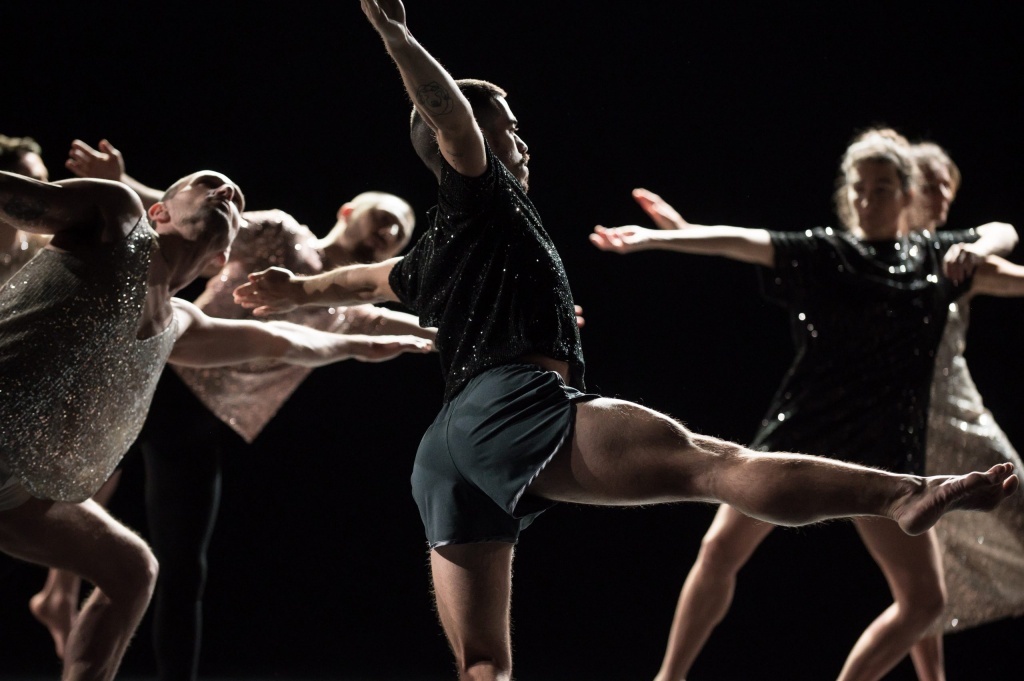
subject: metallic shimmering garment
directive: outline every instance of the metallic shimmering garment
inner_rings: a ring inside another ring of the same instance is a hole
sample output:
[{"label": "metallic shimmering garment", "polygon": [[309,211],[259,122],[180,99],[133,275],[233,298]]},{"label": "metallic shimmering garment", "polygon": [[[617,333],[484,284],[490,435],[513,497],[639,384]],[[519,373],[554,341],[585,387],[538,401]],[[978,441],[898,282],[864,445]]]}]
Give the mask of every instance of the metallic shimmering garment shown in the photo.
[{"label": "metallic shimmering garment", "polygon": [[569,384],[583,390],[583,357],[570,288],[563,264],[533,205],[520,184],[487,147],[488,170],[478,178],[461,177],[443,158],[438,204],[431,215],[430,228],[391,272],[389,285],[403,303],[420,316],[421,324],[439,327],[435,343],[445,376],[445,401],[451,400],[473,377],[491,368],[516,361],[525,354],[536,353],[567,362],[571,367]]},{"label": "metallic shimmering garment", "polygon": [[49,236],[18,231],[14,242],[9,249],[0,251],[0,287],[22,267],[41,249],[49,242]]},{"label": "metallic shimmering garment", "polygon": [[156,247],[156,236],[143,218],[124,240],[69,253],[44,248],[0,290],[0,455],[3,465],[34,497],[77,502],[90,497],[104,483],[141,430],[161,370],[175,341],[176,323],[150,339],[136,339],[147,294],[147,278],[151,254]]},{"label": "metallic shimmering garment", "polygon": [[[207,315],[230,319],[267,319],[253,317],[251,312],[233,301],[232,291],[247,280],[247,274],[274,266],[284,267],[298,274],[316,274],[324,270],[323,256],[316,246],[316,238],[310,230],[282,210],[246,212],[247,225],[233,243],[229,262],[218,275],[210,279],[205,290],[195,302]],[[310,368],[267,360],[232,366],[200,369],[174,366],[173,368],[204,405],[248,442],[252,442],[310,372]],[[300,308],[271,318],[293,322],[321,330],[342,333],[371,333],[380,316],[376,307],[369,305],[351,307],[323,308]]]},{"label": "metallic shimmering garment", "polygon": [[[936,525],[942,548],[948,599],[942,625],[946,631],[955,631],[1004,617],[1024,614],[1024,495],[1017,493],[990,513],[962,512],[948,514]],[[951,303],[946,329],[938,350],[932,392],[927,441],[927,473],[932,474],[956,474],[985,469],[1008,460],[1024,471],[1020,458],[984,404],[968,370],[963,354],[969,315],[967,302]]]},{"label": "metallic shimmering garment", "polygon": [[977,240],[976,231],[913,233],[899,240],[869,241],[829,229],[816,229],[801,233],[771,232],[776,267],[762,270],[765,292],[788,309],[797,354],[772,402],[752,446],[759,448],[827,456],[903,473],[923,473],[929,393],[937,348],[949,305],[959,295],[957,287],[941,274],[942,257],[953,243]]}]

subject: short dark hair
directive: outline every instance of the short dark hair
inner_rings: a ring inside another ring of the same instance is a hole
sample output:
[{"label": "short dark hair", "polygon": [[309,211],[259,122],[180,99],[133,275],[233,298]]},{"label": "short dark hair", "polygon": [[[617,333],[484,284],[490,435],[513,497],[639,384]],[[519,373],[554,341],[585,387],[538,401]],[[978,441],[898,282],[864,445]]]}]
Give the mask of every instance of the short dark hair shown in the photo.
[{"label": "short dark hair", "polygon": [[[496,112],[495,101],[498,97],[504,98],[508,95],[504,89],[488,81],[477,79],[460,79],[455,82],[463,96],[468,100],[478,124],[483,128],[490,123],[489,117]],[[410,118],[410,139],[418,156],[437,178],[440,178],[440,154],[435,134],[414,105]]]},{"label": "short dark hair", "polygon": [[40,145],[32,137],[10,137],[0,134],[0,170],[16,172],[20,171],[19,164],[23,155],[27,153],[34,153],[41,156],[42,151]]}]

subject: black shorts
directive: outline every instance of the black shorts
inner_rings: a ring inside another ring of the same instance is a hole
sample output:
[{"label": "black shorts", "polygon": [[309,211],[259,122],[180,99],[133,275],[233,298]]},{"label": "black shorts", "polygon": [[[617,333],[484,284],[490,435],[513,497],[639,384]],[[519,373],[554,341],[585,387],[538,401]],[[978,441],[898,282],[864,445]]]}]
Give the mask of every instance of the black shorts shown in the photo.
[{"label": "black shorts", "polygon": [[525,490],[558,451],[571,440],[575,419],[575,403],[599,397],[565,385],[557,374],[531,364],[513,364],[496,367],[474,377],[456,397],[444,405],[420,442],[412,472],[412,488],[431,549],[448,544],[493,541],[515,543],[520,533],[534,518],[557,502],[524,495]]}]

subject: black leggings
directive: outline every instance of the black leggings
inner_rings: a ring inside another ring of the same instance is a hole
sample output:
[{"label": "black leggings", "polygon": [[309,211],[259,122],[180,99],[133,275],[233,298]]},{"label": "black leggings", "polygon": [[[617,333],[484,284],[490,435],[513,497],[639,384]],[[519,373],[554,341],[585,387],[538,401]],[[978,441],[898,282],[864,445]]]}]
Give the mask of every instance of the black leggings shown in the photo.
[{"label": "black leggings", "polygon": [[169,366],[162,374],[147,421],[137,442],[143,456],[146,476],[145,494],[149,538],[160,566],[153,606],[153,641],[159,681],[195,681],[197,673],[202,627],[202,600],[207,574],[206,556],[220,502],[222,460],[225,448],[244,444],[241,438],[203,406]]}]

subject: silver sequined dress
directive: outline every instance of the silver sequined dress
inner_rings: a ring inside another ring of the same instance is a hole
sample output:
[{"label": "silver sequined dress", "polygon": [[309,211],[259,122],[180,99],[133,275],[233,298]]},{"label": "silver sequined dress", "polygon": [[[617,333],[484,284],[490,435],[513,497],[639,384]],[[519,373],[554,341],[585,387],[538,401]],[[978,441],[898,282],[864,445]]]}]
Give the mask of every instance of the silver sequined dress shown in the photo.
[{"label": "silver sequined dress", "polygon": [[[997,619],[1024,614],[1024,495],[1016,494],[990,513],[962,512],[947,514],[936,527],[941,542],[948,599],[941,625],[946,632],[956,631]],[[995,464],[1010,461],[1020,470],[1024,470],[1019,456],[984,404],[968,370],[963,354],[969,318],[969,305],[963,299],[951,305],[944,333],[938,349],[931,398],[926,451],[927,474],[956,474],[986,469]]]},{"label": "silver sequined dress", "polygon": [[174,322],[156,336],[142,340],[136,339],[147,294],[147,276],[157,237],[143,218],[125,239],[69,253],[44,248],[0,290],[0,469],[17,478],[34,497],[75,502],[90,498],[107,479],[141,430],[162,367],[172,348],[177,331]]}]

